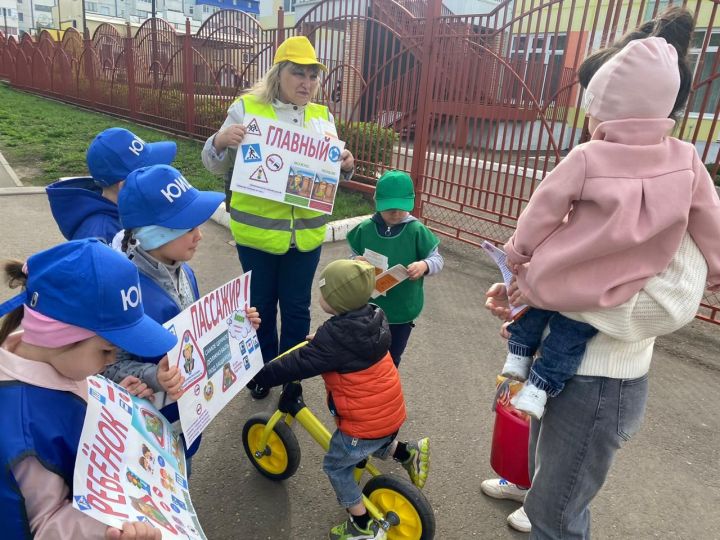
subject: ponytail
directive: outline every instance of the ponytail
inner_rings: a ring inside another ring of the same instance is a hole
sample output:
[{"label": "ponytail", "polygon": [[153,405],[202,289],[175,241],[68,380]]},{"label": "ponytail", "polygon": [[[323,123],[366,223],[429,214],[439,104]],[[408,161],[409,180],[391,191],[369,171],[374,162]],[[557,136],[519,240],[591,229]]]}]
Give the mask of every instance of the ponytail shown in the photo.
[{"label": "ponytail", "polygon": [[124,232],[123,238],[121,242],[121,249],[123,253],[127,253],[128,249],[130,245],[134,244],[135,240],[131,229],[125,229]]},{"label": "ponytail", "polygon": [[663,38],[676,49],[678,56],[678,65],[680,76],[680,86],[673,109],[670,116],[674,117],[684,108],[690,93],[693,74],[688,57],[688,53],[695,25],[693,15],[686,9],[678,7],[670,7],[657,16],[652,36]]},{"label": "ponytail", "polygon": [[670,118],[674,118],[684,107],[689,96],[692,80],[692,70],[687,56],[694,28],[694,20],[692,15],[687,9],[679,7],[670,7],[659,14],[655,19],[645,22],[634,30],[626,34],[613,44],[590,55],[583,61],[578,70],[578,78],[582,87],[586,88],[598,69],[631,41],[653,37],[662,37],[677,50],[678,57],[678,67],[680,75],[680,86]]},{"label": "ponytail", "polygon": [[[28,276],[23,272],[23,263],[19,261],[11,260],[4,263],[5,278],[8,285],[11,289],[20,287],[25,288]],[[8,336],[19,327],[23,317],[24,309],[22,305],[9,313],[4,317],[0,329],[0,344],[4,343]]]}]

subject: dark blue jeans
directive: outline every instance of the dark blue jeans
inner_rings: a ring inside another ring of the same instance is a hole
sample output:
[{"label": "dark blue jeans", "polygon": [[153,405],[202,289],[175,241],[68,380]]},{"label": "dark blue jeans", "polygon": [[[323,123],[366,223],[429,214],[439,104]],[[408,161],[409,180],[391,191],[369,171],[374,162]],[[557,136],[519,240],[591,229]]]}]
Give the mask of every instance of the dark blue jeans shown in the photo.
[{"label": "dark blue jeans", "polygon": [[401,324],[391,324],[389,325],[391,336],[391,343],[389,351],[396,367],[398,367],[403,353],[407,345],[411,333],[415,323],[403,323]]},{"label": "dark blue jeans", "polygon": [[[274,255],[252,248],[236,245],[243,272],[252,271],[250,293],[251,304],[257,308],[262,322],[257,332],[264,363],[269,362],[281,353],[305,340],[310,328],[310,309],[312,282],[320,257],[321,247],[309,252],[303,252],[293,248],[283,255]],[[277,318],[278,306],[280,311],[280,336],[278,340]]]},{"label": "dark blue jeans", "polygon": [[[556,312],[532,308],[507,328],[511,334],[508,346],[511,353],[521,356],[533,356],[542,345],[541,353],[533,364],[528,381],[552,397],[557,396],[562,390],[566,382],[575,375],[584,355],[587,343],[599,331],[588,324],[570,319]],[[542,340],[544,330],[549,324],[549,334]]]}]

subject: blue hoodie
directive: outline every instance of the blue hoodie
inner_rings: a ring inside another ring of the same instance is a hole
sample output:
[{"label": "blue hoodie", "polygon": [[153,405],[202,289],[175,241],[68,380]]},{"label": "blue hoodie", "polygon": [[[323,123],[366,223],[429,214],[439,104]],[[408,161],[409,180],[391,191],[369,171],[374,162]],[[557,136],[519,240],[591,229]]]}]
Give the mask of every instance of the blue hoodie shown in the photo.
[{"label": "blue hoodie", "polygon": [[46,187],[52,214],[66,240],[72,240],[88,238],[98,238],[110,244],[113,238],[122,228],[119,218],[119,212],[116,204],[102,196],[102,189],[89,177],[78,177],[60,180]]}]

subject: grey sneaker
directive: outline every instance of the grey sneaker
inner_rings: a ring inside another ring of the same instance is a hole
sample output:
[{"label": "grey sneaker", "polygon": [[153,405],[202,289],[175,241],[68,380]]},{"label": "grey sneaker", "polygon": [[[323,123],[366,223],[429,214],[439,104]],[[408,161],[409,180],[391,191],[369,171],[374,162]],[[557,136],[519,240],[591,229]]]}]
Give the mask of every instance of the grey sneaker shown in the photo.
[{"label": "grey sneaker", "polygon": [[427,479],[429,468],[429,438],[426,437],[416,442],[408,442],[407,447],[410,457],[402,463],[403,468],[407,471],[413,484],[422,489]]}]

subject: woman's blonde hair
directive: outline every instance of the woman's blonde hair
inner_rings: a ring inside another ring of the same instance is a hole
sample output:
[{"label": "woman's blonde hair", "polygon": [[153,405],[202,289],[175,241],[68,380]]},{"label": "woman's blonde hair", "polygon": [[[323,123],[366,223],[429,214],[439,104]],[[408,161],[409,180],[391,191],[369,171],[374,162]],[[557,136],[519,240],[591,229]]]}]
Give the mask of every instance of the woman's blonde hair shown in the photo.
[{"label": "woman's blonde hair", "polygon": [[[273,65],[260,80],[259,80],[248,90],[247,94],[253,95],[262,103],[270,104],[275,100],[280,98],[280,72],[286,67],[293,66],[294,62],[284,61]],[[320,87],[319,84],[314,94],[310,96],[310,101],[314,101],[317,97]],[[300,66],[304,68],[309,66]]]}]

